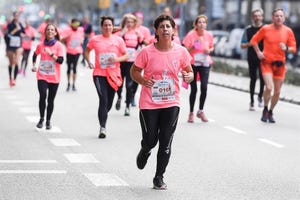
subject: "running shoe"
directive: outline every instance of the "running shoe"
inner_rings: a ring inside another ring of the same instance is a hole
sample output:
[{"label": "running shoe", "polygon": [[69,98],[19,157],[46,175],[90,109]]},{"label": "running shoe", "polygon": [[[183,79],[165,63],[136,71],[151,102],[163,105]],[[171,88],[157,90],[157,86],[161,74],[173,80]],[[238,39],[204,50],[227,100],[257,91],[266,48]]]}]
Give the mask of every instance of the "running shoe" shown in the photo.
[{"label": "running shoe", "polygon": [[40,119],[37,125],[35,126],[40,129],[43,127],[43,123],[44,119]]},{"label": "running shoe", "polygon": [[70,83],[68,83],[66,91],[68,92],[70,89]]},{"label": "running shoe", "polygon": [[147,151],[142,148],[141,149],[137,156],[136,160],[137,166],[139,169],[143,169],[144,168],[151,153],[150,151]]},{"label": "running shoe", "polygon": [[46,130],[50,130],[52,127],[52,126],[49,120],[47,120],[46,123]]},{"label": "running shoe", "polygon": [[208,122],[208,119],[204,113],[204,112],[199,110],[197,113],[197,117],[201,119],[203,123],[204,122]]},{"label": "running shoe", "polygon": [[76,87],[75,86],[74,84],[72,87],[72,91],[77,91]]},{"label": "running shoe", "polygon": [[129,108],[125,108],[125,111],[124,116],[130,116],[130,112]]},{"label": "running shoe", "polygon": [[249,107],[249,111],[255,111],[254,104],[255,103],[251,102]]},{"label": "running shoe", "polygon": [[194,113],[192,112],[190,112],[188,117],[188,121],[189,123],[193,123],[194,121]]},{"label": "running shoe", "polygon": [[273,113],[272,112],[268,112],[268,117],[269,123],[275,123],[275,119],[273,117]]},{"label": "running shoe", "polygon": [[261,121],[266,122],[267,122],[269,118],[269,114],[268,110],[264,109],[262,114]]},{"label": "running shoe", "polygon": [[135,98],[132,98],[131,102],[131,106],[133,107],[137,107],[136,106]]},{"label": "running shoe", "polygon": [[101,139],[105,138],[106,136],[106,129],[104,127],[100,127],[100,132],[98,138]]},{"label": "running shoe", "polygon": [[121,98],[118,98],[115,106],[116,110],[120,110],[121,106]]},{"label": "running shoe", "polygon": [[260,97],[258,97],[258,107],[264,107],[264,103],[262,98]]},{"label": "running shoe", "polygon": [[10,87],[14,86],[13,85],[13,79],[10,79],[9,82]]},{"label": "running shoe", "polygon": [[11,86],[15,86],[16,84],[16,80],[14,79],[12,79],[11,84]]},{"label": "running shoe", "polygon": [[167,185],[165,183],[164,184],[163,177],[157,176],[153,178],[153,189],[160,190],[165,190],[167,189]]}]

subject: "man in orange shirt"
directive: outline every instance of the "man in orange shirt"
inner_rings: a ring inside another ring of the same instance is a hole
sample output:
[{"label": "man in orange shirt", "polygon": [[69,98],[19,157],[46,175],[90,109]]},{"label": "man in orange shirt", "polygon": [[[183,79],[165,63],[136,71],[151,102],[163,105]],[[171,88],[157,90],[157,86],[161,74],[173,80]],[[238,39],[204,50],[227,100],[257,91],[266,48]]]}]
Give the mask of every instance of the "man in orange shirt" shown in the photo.
[{"label": "man in orange shirt", "polygon": [[[275,123],[273,116],[273,110],[278,101],[280,95],[280,91],[282,86],[286,71],[286,53],[296,53],[296,42],[294,34],[292,30],[284,24],[285,20],[285,14],[283,9],[275,9],[272,13],[272,19],[273,23],[263,26],[253,37],[250,41],[258,57],[261,61],[261,68],[263,77],[265,84],[264,97],[264,108],[263,113],[261,119],[264,122]],[[258,46],[258,42],[262,40],[264,48],[262,52]],[[269,110],[268,109],[269,102],[271,102]],[[273,97],[271,95],[273,89]]]}]

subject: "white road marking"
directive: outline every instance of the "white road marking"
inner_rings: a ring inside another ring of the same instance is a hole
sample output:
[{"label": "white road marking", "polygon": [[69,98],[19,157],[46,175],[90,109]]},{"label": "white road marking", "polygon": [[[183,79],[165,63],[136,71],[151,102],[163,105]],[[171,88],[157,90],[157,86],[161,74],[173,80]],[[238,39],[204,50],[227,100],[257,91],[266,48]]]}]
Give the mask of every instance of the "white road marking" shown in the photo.
[{"label": "white road marking", "polygon": [[224,126],[224,128],[232,131],[239,134],[246,134],[246,132],[244,131],[231,126]]},{"label": "white road marking", "polygon": [[91,154],[64,154],[64,156],[70,161],[68,162],[75,163],[99,163],[99,161]]},{"label": "white road marking", "polygon": [[208,118],[208,121],[211,122],[215,122],[215,120],[210,118]]},{"label": "white road marking", "polygon": [[40,129],[36,127],[35,126],[35,130],[39,132],[52,133],[61,133],[62,132],[60,128],[55,126],[51,126],[53,127],[49,130],[46,130],[45,126],[41,129]]},{"label": "white road marking", "polygon": [[0,174],[66,174],[67,172],[68,171],[62,170],[0,170]]},{"label": "white road marking", "polygon": [[[5,97],[10,100],[16,99],[19,98],[16,95],[11,95],[11,94],[7,95]],[[8,94],[8,93],[7,93]]]},{"label": "white road marking", "polygon": [[37,108],[35,107],[22,107],[18,109],[21,111],[19,112],[26,113],[37,113]]},{"label": "white road marking", "polygon": [[129,186],[127,183],[116,175],[107,173],[86,173],[84,174],[96,187],[103,186],[101,187],[110,186]]},{"label": "white road marking", "polygon": [[46,163],[48,164],[53,163],[57,163],[57,161],[55,160],[0,160],[1,165],[2,164],[19,163],[23,163],[38,164]]},{"label": "white road marking", "polygon": [[25,101],[12,101],[12,104],[19,106],[23,106],[28,105]]},{"label": "white road marking", "polygon": [[284,145],[280,144],[270,140],[263,138],[259,138],[258,140],[262,142],[273,146],[279,148],[284,148]]},{"label": "white road marking", "polygon": [[49,139],[52,144],[56,146],[80,146],[80,145],[76,140],[69,138],[51,138]]},{"label": "white road marking", "polygon": [[31,123],[38,123],[40,117],[38,116],[26,116],[25,118]]}]

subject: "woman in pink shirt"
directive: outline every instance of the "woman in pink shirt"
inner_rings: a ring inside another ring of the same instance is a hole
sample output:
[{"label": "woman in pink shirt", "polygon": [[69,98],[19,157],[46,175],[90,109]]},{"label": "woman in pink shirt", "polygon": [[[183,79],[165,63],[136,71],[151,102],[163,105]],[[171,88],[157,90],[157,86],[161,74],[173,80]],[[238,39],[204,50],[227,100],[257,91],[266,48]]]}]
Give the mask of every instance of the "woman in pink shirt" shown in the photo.
[{"label": "woman in pink shirt", "polygon": [[[33,61],[32,59],[33,64],[32,71],[37,73],[38,86],[39,96],[40,94],[39,103],[40,119],[36,127],[40,129],[43,127],[44,117],[46,106],[46,97],[47,101],[46,128],[47,130],[52,128],[50,121],[54,107],[54,100],[56,95],[60,80],[60,67],[63,62],[63,45],[59,42],[60,38],[57,28],[54,24],[49,23],[45,29],[45,40],[37,45],[35,52],[34,50]],[[38,55],[40,55],[40,62],[37,69],[36,64],[36,60]],[[48,89],[48,94],[46,93]]]},{"label": "woman in pink shirt", "polygon": [[[114,26],[114,18],[107,16],[101,18],[101,26],[102,34],[93,37],[89,41],[85,50],[85,58],[90,68],[94,69],[93,74],[94,83],[96,88],[99,99],[98,117],[100,128],[99,138],[106,138],[106,124],[108,116],[108,113],[111,109],[114,97],[116,91],[122,83],[121,81],[120,62],[128,59],[126,52],[126,47],[124,42],[121,38],[117,36],[112,34]],[[95,50],[95,66],[90,61],[90,51]]]},{"label": "woman in pink shirt", "polygon": [[[122,62],[121,63],[121,72],[123,81],[125,78],[126,96],[126,101],[125,99],[126,106],[124,115],[126,116],[130,116],[130,112],[129,108],[136,89],[137,85],[134,86],[134,82],[132,80],[130,76],[130,69],[135,59],[137,53],[144,40],[142,33],[136,28],[137,20],[135,16],[131,14],[125,14],[123,17],[121,24],[122,30],[116,33],[118,35],[123,39],[126,45],[126,50],[129,57],[126,61]],[[116,109],[119,110],[122,96],[122,92],[123,84],[122,84],[119,89],[117,93],[118,95],[118,99],[116,105]]]},{"label": "woman in pink shirt", "polygon": [[35,39],[35,30],[30,24],[28,20],[26,20],[25,23],[25,29],[24,27],[25,34],[22,38],[23,58],[22,56],[21,65],[21,67],[19,71],[19,73],[23,73],[24,77],[26,74],[26,70],[28,62],[28,58],[32,47],[32,44]]},{"label": "woman in pink shirt", "polygon": [[78,60],[80,56],[83,52],[82,43],[83,45],[84,35],[84,31],[83,27],[80,26],[80,21],[75,18],[71,20],[71,22],[70,27],[69,27],[63,31],[63,38],[61,38],[65,41],[67,54],[66,56],[67,66],[67,77],[68,83],[66,91],[69,91],[71,86],[71,72],[72,74],[72,82],[73,80],[72,86],[72,90],[76,92],[75,81],[76,83],[77,68]]},{"label": "woman in pink shirt", "polygon": [[176,128],[180,107],[180,87],[178,74],[181,73],[185,82],[190,83],[193,79],[193,75],[192,68],[190,63],[191,57],[186,49],[172,41],[174,36],[175,22],[171,16],[167,15],[160,15],[154,22],[155,33],[157,42],[142,49],[131,68],[131,75],[134,81],[142,86],[139,103],[140,111],[140,121],[142,133],[141,149],[137,157],[137,165],[140,170],[144,168],[153,148],[159,143],[156,172],[153,181],[154,189],[166,189],[167,187],[163,180],[163,175],[168,164],[171,152],[171,146],[174,132]]},{"label": "woman in pink shirt", "polygon": [[[199,15],[194,22],[194,29],[187,33],[183,41],[183,45],[187,48],[190,53],[192,57],[192,65],[195,78],[199,73],[200,77],[201,89],[201,93],[199,101],[199,109],[197,112],[197,117],[201,119],[204,122],[209,122],[203,110],[207,94],[207,88],[210,69],[211,63],[212,65],[212,60],[209,54],[213,51],[213,36],[210,32],[206,31],[207,25],[207,17],[204,15]],[[189,100],[190,104],[190,111],[188,121],[190,123],[194,122],[194,106],[196,98],[197,88],[197,80],[195,79],[190,83],[191,89]]]}]

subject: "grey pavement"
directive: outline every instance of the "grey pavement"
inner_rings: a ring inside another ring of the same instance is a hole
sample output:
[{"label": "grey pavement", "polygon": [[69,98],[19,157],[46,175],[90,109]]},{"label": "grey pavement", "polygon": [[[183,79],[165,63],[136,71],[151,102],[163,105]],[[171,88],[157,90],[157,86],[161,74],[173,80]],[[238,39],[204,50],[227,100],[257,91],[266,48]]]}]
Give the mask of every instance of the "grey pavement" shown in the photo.
[{"label": "grey pavement", "polygon": [[[210,84],[216,85],[233,89],[246,92],[249,92],[249,83],[250,79],[246,77],[234,75],[224,74],[223,73],[211,72],[211,74],[209,78]],[[291,85],[287,84],[283,84],[282,90],[281,91],[280,100],[282,101],[289,102],[295,104],[300,105],[300,87],[298,86]],[[228,63],[229,64],[233,66],[238,66],[247,67],[247,62],[244,60],[240,60],[213,58],[215,60],[221,60]],[[256,92],[258,91],[259,87],[258,83],[259,79],[256,84]]]}]

